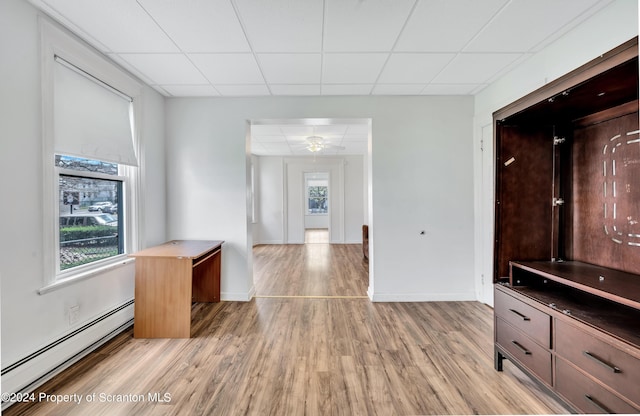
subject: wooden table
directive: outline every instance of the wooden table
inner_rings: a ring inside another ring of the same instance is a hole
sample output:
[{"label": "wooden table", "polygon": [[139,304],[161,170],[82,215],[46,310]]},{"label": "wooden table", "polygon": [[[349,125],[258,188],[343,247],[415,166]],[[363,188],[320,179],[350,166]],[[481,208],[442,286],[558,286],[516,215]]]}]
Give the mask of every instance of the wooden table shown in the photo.
[{"label": "wooden table", "polygon": [[131,255],[136,259],[135,264],[134,338],[189,338],[191,326],[191,302],[220,302],[220,277],[222,241],[174,240],[161,245],[145,249]]}]

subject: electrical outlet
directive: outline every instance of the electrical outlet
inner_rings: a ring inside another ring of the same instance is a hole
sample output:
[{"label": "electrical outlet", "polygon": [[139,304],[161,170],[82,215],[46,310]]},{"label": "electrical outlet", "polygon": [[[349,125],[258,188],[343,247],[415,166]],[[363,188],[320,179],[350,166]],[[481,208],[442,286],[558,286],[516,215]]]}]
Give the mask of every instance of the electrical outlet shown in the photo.
[{"label": "electrical outlet", "polygon": [[78,321],[79,317],[79,305],[74,305],[69,307],[68,311],[69,321],[69,325],[73,325],[74,324]]}]

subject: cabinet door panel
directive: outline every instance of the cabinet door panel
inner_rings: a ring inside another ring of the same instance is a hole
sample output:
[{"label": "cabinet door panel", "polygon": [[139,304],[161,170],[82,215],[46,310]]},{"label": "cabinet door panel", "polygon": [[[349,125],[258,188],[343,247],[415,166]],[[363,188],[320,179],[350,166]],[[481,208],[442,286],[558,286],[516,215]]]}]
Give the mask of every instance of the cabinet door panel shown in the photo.
[{"label": "cabinet door panel", "polygon": [[509,260],[550,260],[552,256],[551,236],[552,230],[552,207],[551,203],[553,174],[553,126],[531,126],[497,125],[497,146],[496,233],[498,237],[496,241],[496,277],[507,277],[509,271],[508,264]]}]

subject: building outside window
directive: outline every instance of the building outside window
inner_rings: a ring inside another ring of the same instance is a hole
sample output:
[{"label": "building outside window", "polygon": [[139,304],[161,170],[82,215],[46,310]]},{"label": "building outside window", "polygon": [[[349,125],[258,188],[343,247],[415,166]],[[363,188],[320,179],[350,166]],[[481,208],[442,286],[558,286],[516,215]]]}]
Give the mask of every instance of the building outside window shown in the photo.
[{"label": "building outside window", "polygon": [[124,253],[124,219],[120,207],[123,201],[123,188],[126,178],[118,176],[118,164],[61,155],[56,155],[59,189],[59,267],[60,271],[106,259]]}]

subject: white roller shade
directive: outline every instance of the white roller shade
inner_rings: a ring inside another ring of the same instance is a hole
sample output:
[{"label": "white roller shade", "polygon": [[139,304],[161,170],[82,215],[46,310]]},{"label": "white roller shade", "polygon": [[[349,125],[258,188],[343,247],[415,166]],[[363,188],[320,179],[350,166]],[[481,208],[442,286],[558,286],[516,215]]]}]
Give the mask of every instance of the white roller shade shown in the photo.
[{"label": "white roller shade", "polygon": [[54,145],[56,153],[128,165],[137,166],[138,162],[134,151],[132,128],[132,99],[60,58],[56,56],[56,63],[54,67]]}]

